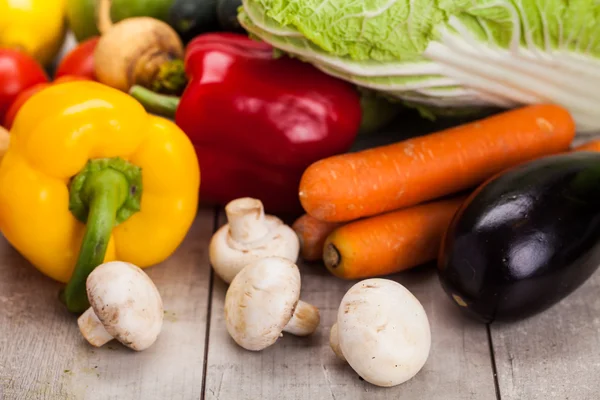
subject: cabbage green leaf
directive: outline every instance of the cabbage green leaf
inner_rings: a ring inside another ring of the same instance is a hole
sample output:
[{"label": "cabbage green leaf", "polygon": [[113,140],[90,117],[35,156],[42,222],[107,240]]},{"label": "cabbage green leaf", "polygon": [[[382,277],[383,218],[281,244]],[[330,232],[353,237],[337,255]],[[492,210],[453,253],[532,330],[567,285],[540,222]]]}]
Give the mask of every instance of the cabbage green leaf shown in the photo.
[{"label": "cabbage green leaf", "polygon": [[600,133],[600,1],[596,0],[244,0],[238,18],[249,33],[288,54],[310,63],[328,74],[415,105],[436,110],[495,107],[510,108],[532,103],[557,103],[568,109],[577,123],[578,133]]}]

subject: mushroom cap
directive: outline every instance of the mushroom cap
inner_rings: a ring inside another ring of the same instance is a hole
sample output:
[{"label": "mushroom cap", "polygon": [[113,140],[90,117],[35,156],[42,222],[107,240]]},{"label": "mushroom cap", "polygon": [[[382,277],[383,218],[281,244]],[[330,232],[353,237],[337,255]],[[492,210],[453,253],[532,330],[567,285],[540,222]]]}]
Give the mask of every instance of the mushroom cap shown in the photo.
[{"label": "mushroom cap", "polygon": [[222,225],[212,237],[209,247],[209,258],[215,272],[223,281],[230,283],[237,274],[247,265],[265,257],[282,257],[295,263],[298,259],[300,247],[297,234],[279,218],[266,214],[265,221],[268,227],[269,233],[260,240],[248,243],[240,243],[233,240],[229,234],[229,224]]},{"label": "mushroom cap", "polygon": [[118,261],[103,263],[94,269],[87,279],[86,285],[88,298],[91,306],[108,333],[123,344],[135,350],[140,351],[150,347],[156,340],[162,328],[164,313],[162,299],[154,283],[142,269],[130,263]]},{"label": "mushroom cap", "polygon": [[292,316],[299,299],[301,287],[301,276],[298,268],[292,261],[279,257],[268,257],[254,262],[246,266],[236,275],[227,291],[225,301],[225,319],[227,331],[237,344],[246,349],[256,351],[261,350],[275,343]]},{"label": "mushroom cap", "polygon": [[387,279],[375,278],[361,281],[350,288],[341,301],[337,317],[339,345],[346,360],[359,376],[374,385],[386,387],[398,385],[410,379],[419,372],[427,360],[431,344],[430,326],[426,313],[418,299],[401,284]]}]

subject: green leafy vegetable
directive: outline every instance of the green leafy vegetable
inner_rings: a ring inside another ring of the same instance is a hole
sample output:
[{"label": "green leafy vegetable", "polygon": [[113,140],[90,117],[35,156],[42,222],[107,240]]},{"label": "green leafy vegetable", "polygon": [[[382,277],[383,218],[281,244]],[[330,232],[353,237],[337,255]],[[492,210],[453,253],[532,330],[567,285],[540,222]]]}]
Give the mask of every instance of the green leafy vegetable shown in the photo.
[{"label": "green leafy vegetable", "polygon": [[278,49],[312,64],[329,74],[367,88],[398,98],[404,102],[434,113],[495,108],[507,108],[536,103],[557,103],[568,109],[575,119],[580,133],[600,132],[600,1],[593,0],[244,0],[237,18],[247,31]]}]

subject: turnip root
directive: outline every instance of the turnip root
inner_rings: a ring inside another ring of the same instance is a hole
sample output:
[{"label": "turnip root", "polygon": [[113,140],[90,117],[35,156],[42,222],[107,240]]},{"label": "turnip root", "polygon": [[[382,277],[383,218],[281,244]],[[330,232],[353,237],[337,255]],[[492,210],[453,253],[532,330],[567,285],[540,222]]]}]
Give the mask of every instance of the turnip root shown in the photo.
[{"label": "turnip root", "polygon": [[113,24],[110,18],[110,12],[111,0],[99,0],[98,17],[98,26],[101,36],[94,54],[96,75],[99,82],[126,92],[134,85],[140,85],[160,93],[175,94],[180,94],[187,82],[183,66],[184,47],[177,33],[167,24],[159,20],[148,17],[133,17],[125,19]]}]

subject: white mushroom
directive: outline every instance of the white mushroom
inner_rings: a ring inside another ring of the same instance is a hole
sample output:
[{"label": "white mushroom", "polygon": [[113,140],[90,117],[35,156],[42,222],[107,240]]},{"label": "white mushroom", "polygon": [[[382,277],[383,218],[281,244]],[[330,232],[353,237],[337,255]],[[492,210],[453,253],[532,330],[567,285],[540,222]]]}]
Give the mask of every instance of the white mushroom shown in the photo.
[{"label": "white mushroom", "polygon": [[312,334],[317,328],[320,322],[320,314],[317,308],[300,300],[301,280],[299,269],[292,261],[279,257],[268,257],[254,262],[245,267],[236,276],[227,290],[225,302],[225,319],[227,331],[237,344],[248,350],[257,351],[262,350],[274,344],[284,331],[297,336],[306,336]]},{"label": "white mushroom", "polygon": [[337,323],[334,323],[331,328],[330,333],[330,346],[332,350],[339,359],[343,361],[347,361],[346,360],[341,350],[339,343],[338,331],[338,327]]},{"label": "white mushroom", "polygon": [[164,313],[162,300],[154,283],[143,270],[133,264],[117,261],[102,264],[94,269],[86,281],[86,290],[91,307],[79,317],[78,322],[79,328],[84,338],[93,346],[100,347],[111,340],[115,339],[133,350],[140,351],[147,349],[155,342],[162,328]]},{"label": "white mushroom", "polygon": [[230,283],[239,271],[248,264],[259,259],[272,256],[283,257],[295,263],[299,255],[299,239],[295,232],[278,218],[274,216],[264,214],[264,208],[261,201],[253,198],[239,198],[228,203],[225,208],[228,223],[221,227],[212,237],[209,248],[210,261],[217,275],[227,283]]},{"label": "white mushroom", "polygon": [[350,288],[341,301],[337,316],[337,323],[331,327],[330,344],[332,349],[339,358],[346,361],[365,381],[378,386],[389,387],[404,383],[416,375],[425,364],[428,358],[431,344],[430,326],[426,313],[418,299],[403,286],[396,282],[388,279],[375,278],[361,281]]}]

